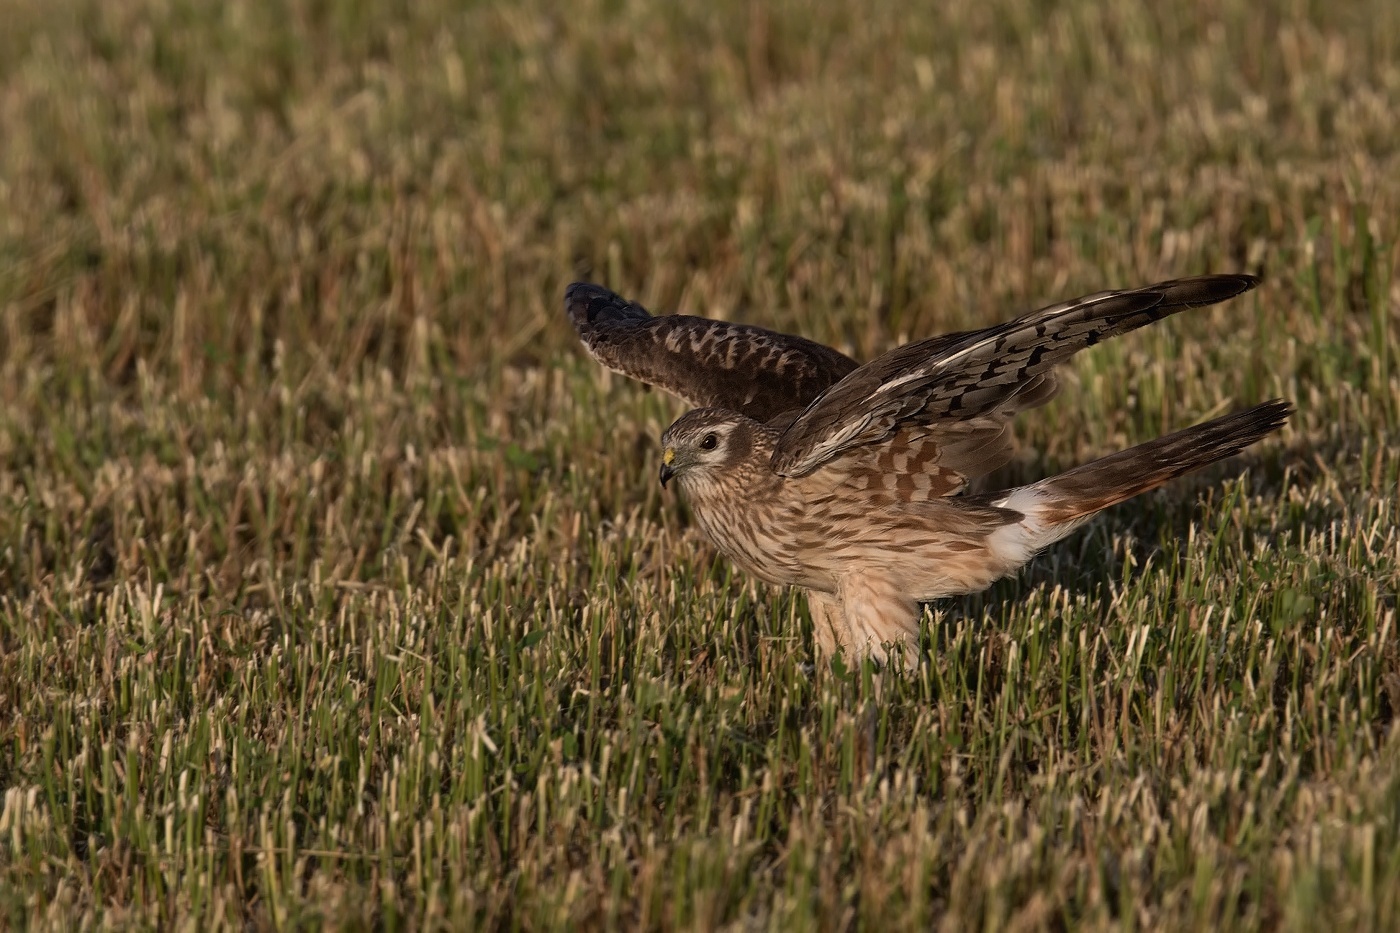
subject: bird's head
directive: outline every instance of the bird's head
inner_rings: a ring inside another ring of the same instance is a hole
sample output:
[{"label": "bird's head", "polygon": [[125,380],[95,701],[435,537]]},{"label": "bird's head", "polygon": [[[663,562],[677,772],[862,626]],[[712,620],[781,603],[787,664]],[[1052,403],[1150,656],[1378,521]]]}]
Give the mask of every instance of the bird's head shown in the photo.
[{"label": "bird's head", "polygon": [[716,479],[732,470],[751,453],[754,443],[754,423],[741,415],[719,409],[697,409],[686,414],[671,425],[662,436],[662,462],[659,479],[664,487],[675,476],[683,489]]}]

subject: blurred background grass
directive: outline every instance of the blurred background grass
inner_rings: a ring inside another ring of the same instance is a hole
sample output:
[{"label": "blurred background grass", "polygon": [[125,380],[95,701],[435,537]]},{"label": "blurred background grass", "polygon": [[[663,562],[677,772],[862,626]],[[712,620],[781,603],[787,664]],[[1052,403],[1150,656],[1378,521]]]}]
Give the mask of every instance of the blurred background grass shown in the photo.
[{"label": "blurred background grass", "polygon": [[[14,924],[402,923],[409,926],[1097,926],[1386,927],[1400,873],[1392,715],[1400,684],[1395,637],[1400,189],[1400,7],[1390,2],[983,3],[585,2],[575,4],[64,2],[7,4],[0,48],[0,905]],[[1263,275],[1258,292],[1087,353],[1062,401],[1024,421],[1029,476],[1273,394],[1300,402],[1290,429],[1252,454],[1247,484],[1225,468],[1118,511],[993,592],[941,608],[918,670],[896,678],[809,668],[802,602],[732,577],[653,481],[655,437],[680,407],[601,373],[579,353],[560,306],[564,284],[590,277],[647,304],[797,331],[866,358],[905,340],[992,322],[1062,297],[1179,275],[1235,269]]]}]

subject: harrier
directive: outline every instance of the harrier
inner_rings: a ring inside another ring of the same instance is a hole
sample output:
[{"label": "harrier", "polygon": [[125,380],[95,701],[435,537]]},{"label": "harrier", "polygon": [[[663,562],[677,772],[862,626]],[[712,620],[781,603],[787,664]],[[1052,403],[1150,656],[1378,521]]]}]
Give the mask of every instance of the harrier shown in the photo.
[{"label": "harrier", "polygon": [[1099,511],[1231,455],[1281,427],[1293,407],[1277,399],[1121,451],[1031,484],[992,493],[972,492],[968,485],[1011,459],[1011,418],[1048,401],[1057,389],[1055,369],[1078,351],[1184,310],[1230,299],[1258,284],[1252,275],[1234,274],[1180,279],[1131,290],[1107,291],[1047,307],[985,329],[954,333],[901,346],[863,365],[819,343],[754,327],[682,315],[653,317],[646,309],[594,284],[575,283],[565,291],[566,310],[589,354],[610,369],[668,391],[697,406],[664,431],[660,482],[675,480],[703,531],[735,564],[764,581],[806,589],[819,648],[883,658],[890,644],[916,644],[921,602],[980,590],[1025,565],[1035,553],[1069,534]]}]

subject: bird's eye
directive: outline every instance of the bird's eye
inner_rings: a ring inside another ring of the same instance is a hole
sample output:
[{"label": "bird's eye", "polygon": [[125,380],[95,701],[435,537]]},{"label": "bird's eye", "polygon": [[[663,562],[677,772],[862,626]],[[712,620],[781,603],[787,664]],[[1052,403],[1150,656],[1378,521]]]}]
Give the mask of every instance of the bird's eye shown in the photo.
[{"label": "bird's eye", "polygon": [[700,445],[702,449],[709,450],[713,450],[717,445],[717,436],[713,433],[709,433],[704,436]]}]

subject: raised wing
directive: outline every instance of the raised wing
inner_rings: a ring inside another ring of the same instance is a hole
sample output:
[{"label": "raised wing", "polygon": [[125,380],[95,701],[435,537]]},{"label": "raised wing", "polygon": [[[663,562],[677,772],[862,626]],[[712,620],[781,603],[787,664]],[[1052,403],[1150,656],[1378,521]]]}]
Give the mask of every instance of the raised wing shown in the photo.
[{"label": "raised wing", "polygon": [[900,430],[922,425],[935,434],[948,429],[944,423],[990,419],[991,423],[1006,422],[1017,412],[1046,402],[1055,392],[1054,368],[1078,351],[1188,308],[1213,304],[1238,295],[1258,284],[1255,277],[1238,273],[1173,280],[1134,290],[1103,292],[1039,309],[1015,320],[982,330],[904,345],[855,370],[810,404],[786,429],[776,445],[772,461],[774,471],[789,477],[806,476],[844,451],[885,440]]},{"label": "raised wing", "polygon": [[836,350],[813,341],[756,327],[684,315],[653,317],[645,308],[595,284],[574,283],[565,290],[565,308],[582,342],[592,357],[609,369],[667,391],[699,407],[718,407],[735,411],[761,422],[768,422],[782,413],[801,411],[821,393],[857,369],[857,363]]}]

